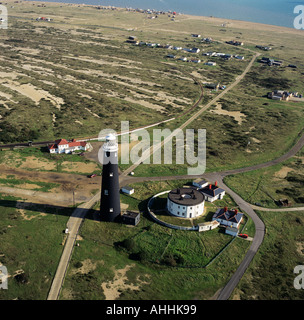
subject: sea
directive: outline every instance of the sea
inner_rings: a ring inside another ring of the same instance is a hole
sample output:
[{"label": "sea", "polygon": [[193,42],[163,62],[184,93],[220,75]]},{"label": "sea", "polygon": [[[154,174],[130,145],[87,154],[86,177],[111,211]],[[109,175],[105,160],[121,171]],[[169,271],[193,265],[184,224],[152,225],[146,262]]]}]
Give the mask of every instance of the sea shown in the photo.
[{"label": "sea", "polygon": [[200,16],[210,16],[228,19],[240,20],[293,28],[294,28],[294,20],[298,14],[294,13],[294,8],[298,5],[304,5],[304,1],[276,0],[65,0],[53,0],[56,2],[86,4],[105,6],[126,7],[135,9],[138,8],[143,9],[171,11],[175,11],[179,13]]}]

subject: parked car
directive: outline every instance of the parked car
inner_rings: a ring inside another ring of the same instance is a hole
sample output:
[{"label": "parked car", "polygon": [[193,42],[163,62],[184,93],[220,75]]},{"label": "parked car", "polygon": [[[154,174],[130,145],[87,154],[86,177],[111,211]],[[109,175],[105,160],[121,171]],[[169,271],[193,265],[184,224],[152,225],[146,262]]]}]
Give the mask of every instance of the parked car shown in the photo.
[{"label": "parked car", "polygon": [[239,234],[239,237],[246,238],[248,238],[248,235],[246,234]]},{"label": "parked car", "polygon": [[93,174],[88,177],[93,178],[97,176],[96,174]]}]

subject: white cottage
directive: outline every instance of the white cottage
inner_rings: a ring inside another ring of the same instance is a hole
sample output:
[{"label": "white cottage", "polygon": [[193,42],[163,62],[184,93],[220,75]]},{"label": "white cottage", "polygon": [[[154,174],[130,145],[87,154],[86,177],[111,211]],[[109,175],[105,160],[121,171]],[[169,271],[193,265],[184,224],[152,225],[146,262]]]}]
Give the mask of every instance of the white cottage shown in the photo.
[{"label": "white cottage", "polygon": [[77,150],[81,150],[85,151],[89,148],[89,144],[85,141],[77,141],[74,139],[70,141],[68,141],[65,139],[59,139],[61,140],[56,140],[54,144],[48,146],[49,152],[52,153],[57,153],[61,154],[62,153],[71,153]]},{"label": "white cottage", "polygon": [[225,190],[220,188],[217,186],[217,182],[216,181],[214,185],[210,184],[207,186],[206,186],[199,190],[205,197],[206,201],[213,202],[216,200],[222,200],[225,194]]}]

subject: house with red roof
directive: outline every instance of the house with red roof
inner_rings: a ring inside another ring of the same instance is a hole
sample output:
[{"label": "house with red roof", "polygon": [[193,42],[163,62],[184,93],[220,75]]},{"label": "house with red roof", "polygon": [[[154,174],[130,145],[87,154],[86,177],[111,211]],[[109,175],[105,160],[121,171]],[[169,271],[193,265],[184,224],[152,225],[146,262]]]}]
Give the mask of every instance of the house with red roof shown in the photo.
[{"label": "house with red roof", "polygon": [[49,145],[48,148],[50,153],[60,153],[58,154],[64,153],[68,154],[78,150],[86,151],[89,147],[88,143],[85,141],[77,141],[74,139],[67,141],[69,140],[63,139],[58,139],[60,140],[56,140],[54,144]]},{"label": "house with red roof", "polygon": [[239,225],[241,222],[243,218],[243,213],[238,212],[238,210],[228,210],[227,206],[223,208],[221,208],[217,209],[217,210],[213,216],[212,220],[216,220],[217,221],[222,225],[228,226],[233,228],[237,228],[238,230]]},{"label": "house with red roof", "polygon": [[204,187],[198,190],[205,196],[205,200],[209,202],[212,202],[216,200],[222,200],[225,195],[225,190],[221,188],[218,187],[217,183],[216,181],[214,185],[212,184],[204,185]]}]

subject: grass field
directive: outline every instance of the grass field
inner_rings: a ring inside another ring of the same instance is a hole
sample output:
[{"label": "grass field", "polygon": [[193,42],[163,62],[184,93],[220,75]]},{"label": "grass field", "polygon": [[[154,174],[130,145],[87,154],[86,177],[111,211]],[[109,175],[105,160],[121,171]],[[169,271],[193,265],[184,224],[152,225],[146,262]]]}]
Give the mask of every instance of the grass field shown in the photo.
[{"label": "grass field", "polygon": [[[232,242],[233,237],[225,235],[222,229],[218,228],[209,232],[180,231],[166,228],[153,222],[147,214],[145,206],[151,195],[177,185],[181,185],[186,181],[164,181],[160,182],[148,182],[144,184],[134,184],[136,192],[130,197],[126,196],[122,197],[122,202],[129,205],[129,209],[141,211],[141,222],[135,227],[94,221],[87,218],[81,229],[79,245],[75,251],[60,299],[108,299],[113,295],[119,299],[187,299],[200,298],[207,299],[213,296],[226,277],[226,273],[216,273],[222,265],[230,261],[228,269],[232,268],[239,259],[230,252],[237,251],[237,256],[243,255],[249,247],[250,242],[236,239]],[[245,231],[252,235],[254,234],[254,226],[249,218]],[[218,204],[234,205],[232,200],[228,197]],[[210,213],[215,211],[216,204],[210,204],[207,209]],[[134,290],[130,290],[130,285],[139,288]],[[117,277],[118,272],[122,277]],[[175,283],[174,288],[170,284]],[[108,268],[108,272],[104,272]]]},{"label": "grass field", "polygon": [[251,300],[304,300],[303,290],[296,290],[294,287],[294,280],[297,275],[293,272],[296,265],[303,265],[303,228],[304,212],[259,212],[260,217],[262,218],[266,226],[267,232],[263,243],[247,272],[233,293],[232,297],[240,299]]},{"label": "grass field", "polygon": [[[163,299],[207,299],[213,296],[218,289],[225,283],[228,273],[232,271],[248,248],[249,242],[236,239],[208,268],[202,268],[210,260],[233,238],[220,233],[216,230],[209,233],[199,235],[195,232],[185,233],[167,229],[151,222],[142,215],[140,225],[135,228],[113,224],[99,223],[88,219],[82,227],[81,234],[82,239],[74,252],[68,273],[60,299],[91,299],[95,300],[108,299],[114,296],[118,299],[146,299],[150,300]],[[237,249],[238,255],[230,254]],[[225,272],[218,272],[224,266]],[[125,244],[126,239],[132,240]]]},{"label": "grass field", "polygon": [[0,225],[0,239],[1,243],[0,256],[0,261],[7,269],[9,274],[8,283],[8,290],[0,290],[0,300],[45,300],[51,284],[63,247],[64,238],[65,236],[63,232],[69,215],[71,214],[71,208],[59,209],[55,212],[33,209],[24,209],[19,205],[18,209],[16,208],[21,199],[9,196],[0,195],[1,218]]},{"label": "grass field", "polygon": [[280,199],[287,199],[292,206],[300,206],[304,203],[303,192],[303,150],[294,157],[278,165],[273,166],[269,168],[254,171],[237,175],[233,175],[225,177],[225,183],[242,197],[246,201],[253,204],[257,203],[264,207],[274,208],[278,207],[277,201]]},{"label": "grass field", "polygon": [[86,158],[76,153],[74,154],[50,154],[47,148],[32,147],[30,148],[24,148],[12,150],[4,150],[0,151],[0,163],[8,167],[30,171],[49,172],[55,172],[72,173],[85,175],[94,174],[100,174],[101,170],[100,164],[86,159]]},{"label": "grass field", "polygon": [[[255,44],[270,44],[273,50],[264,54],[285,61],[282,67],[272,68],[256,62],[243,81],[220,101],[220,113],[215,105],[187,128],[207,130],[207,171],[239,167],[269,160],[283,153],[293,144],[304,127],[303,118],[304,103],[270,101],[265,96],[269,90],[280,89],[301,92],[303,80],[301,51],[302,35],[295,30],[265,26],[263,31],[258,24],[253,28],[245,23],[230,23],[226,29],[221,27],[220,20],[180,15],[174,24],[165,14],[156,21],[149,21],[146,15],[122,10],[97,10],[94,6],[60,5],[49,3],[44,7],[21,2],[13,5],[8,29],[1,34],[2,57],[6,65],[1,68],[0,99],[0,141],[6,142],[90,136],[96,136],[100,130],[106,128],[119,129],[121,120],[130,120],[130,129],[180,115],[194,104],[201,92],[195,82],[229,84],[242,73],[256,50]],[[182,174],[186,173],[187,165],[174,164],[161,167],[152,165],[138,167],[136,175],[169,175],[176,172]],[[198,47],[202,52],[196,54],[143,46],[135,46],[125,42],[130,35],[137,36],[138,40],[152,43],[169,44],[186,48]],[[204,62],[211,60],[218,62],[214,69],[201,64],[187,63],[165,57],[169,52],[181,56],[200,58]],[[201,54],[210,51],[244,55],[245,61],[227,60],[216,57],[206,57]],[[191,37],[191,33],[203,29],[205,36],[212,36],[215,42],[207,44]],[[234,47],[224,42],[235,38],[244,41],[244,47]],[[218,93],[205,89],[203,105]],[[166,125],[173,131],[188,115]],[[38,16],[51,16],[52,22],[35,21]],[[297,64],[298,69],[287,68],[289,63]],[[233,116],[233,112],[239,113],[242,121]]]}]

